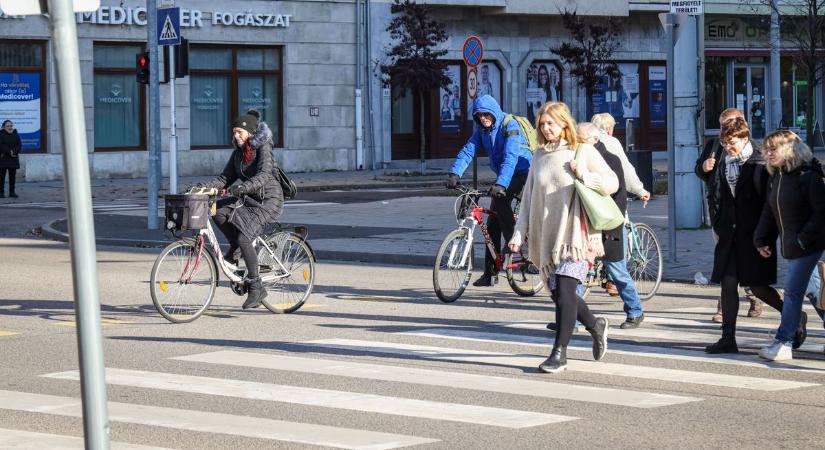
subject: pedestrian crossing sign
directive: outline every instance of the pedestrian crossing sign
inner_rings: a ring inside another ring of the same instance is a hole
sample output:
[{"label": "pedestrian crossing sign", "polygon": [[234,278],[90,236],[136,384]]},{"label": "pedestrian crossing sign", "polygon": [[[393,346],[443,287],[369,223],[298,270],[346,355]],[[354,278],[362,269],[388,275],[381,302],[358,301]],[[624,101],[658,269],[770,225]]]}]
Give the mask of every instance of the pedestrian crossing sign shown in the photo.
[{"label": "pedestrian crossing sign", "polygon": [[180,22],[180,10],[177,6],[172,8],[168,8],[158,9],[157,31],[158,41],[158,45],[178,45],[181,43]]}]

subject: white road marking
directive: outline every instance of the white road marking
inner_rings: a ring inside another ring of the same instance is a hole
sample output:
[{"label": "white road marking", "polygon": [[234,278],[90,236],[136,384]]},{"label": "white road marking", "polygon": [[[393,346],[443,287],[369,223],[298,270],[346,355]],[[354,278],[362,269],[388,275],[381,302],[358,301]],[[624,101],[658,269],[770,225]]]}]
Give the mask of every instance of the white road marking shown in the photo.
[{"label": "white road marking", "polygon": [[[154,389],[289,403],[385,414],[504,427],[516,429],[569,421],[578,418],[566,416],[500,408],[421,400],[361,393],[280,385],[165,373],[109,368],[106,372],[107,383],[111,384]],[[44,375],[49,378],[75,380],[80,380],[78,370]]]},{"label": "white road marking", "polygon": [[[5,450],[20,450],[37,449],[41,450],[45,449],[52,450],[83,450],[85,445],[84,439],[80,437],[50,434],[28,431],[5,429],[0,429],[0,449]],[[161,447],[154,447],[118,442],[110,442],[110,448],[113,450],[169,450]]]},{"label": "white road marking", "polygon": [[581,401],[641,408],[652,408],[699,401],[699,398],[578,385],[532,380],[407,367],[297,357],[274,354],[267,354],[232,351],[219,351],[215,352],[171,358],[178,360],[307,373],[322,374],[332,374],[336,376],[473,390],[547,398]]},{"label": "white road marking", "polygon": [[[813,383],[710,373],[642,366],[568,359],[568,370],[606,375],[674,382],[767,391],[776,391],[806,387],[817,386]],[[339,339],[326,339],[297,344],[301,346],[330,348],[409,356],[446,361],[456,361],[519,367],[537,367],[544,357],[535,355],[501,353],[439,347],[370,341]]]},{"label": "white road marking", "polygon": [[[363,449],[389,449],[438,442],[438,440],[396,434],[301,423],[209,412],[115,402],[108,402],[109,421],[131,423],[209,433],[214,433],[340,448]],[[73,417],[83,417],[81,399],[66,397],[0,390],[0,409],[23,411]]]},{"label": "white road marking", "polygon": [[[618,343],[610,341],[608,352],[632,356],[662,359],[679,360],[744,366],[822,374],[825,370],[825,362],[816,360],[798,359],[786,362],[770,362],[744,354],[723,354],[717,355],[707,354],[703,352],[704,345],[697,344],[696,349],[649,346],[633,344]],[[518,335],[501,333],[468,331],[445,328],[434,328],[400,333],[419,336],[464,340],[503,343],[534,346],[547,350],[552,349],[552,335],[548,333],[548,337]],[[589,335],[581,342],[577,342],[578,337],[574,335],[574,340],[569,343],[568,350],[592,353],[592,347]]]}]

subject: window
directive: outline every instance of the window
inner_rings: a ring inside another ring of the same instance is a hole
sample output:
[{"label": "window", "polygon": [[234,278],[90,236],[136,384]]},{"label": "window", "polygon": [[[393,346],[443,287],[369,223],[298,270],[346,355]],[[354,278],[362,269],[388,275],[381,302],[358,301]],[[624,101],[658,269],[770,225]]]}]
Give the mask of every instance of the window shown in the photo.
[{"label": "window", "polygon": [[144,86],[135,80],[135,67],[136,55],[144,50],[141,45],[107,44],[95,44],[93,53],[94,63],[94,139],[96,151],[109,150],[145,149],[145,93]]},{"label": "window", "polygon": [[41,131],[46,129],[45,102],[46,89],[45,41],[0,40],[0,121],[11,120],[20,135],[24,152],[46,152],[46,134]]},{"label": "window", "polygon": [[719,129],[719,117],[722,111],[727,108],[727,98],[726,94],[727,90],[726,83],[727,78],[726,74],[727,66],[726,59],[719,57],[706,57],[705,68],[705,129]]},{"label": "window", "polygon": [[225,147],[231,143],[230,123],[233,118],[251,109],[258,110],[272,131],[274,144],[279,147],[283,146],[282,133],[283,126],[282,113],[282,52],[281,48],[257,47],[246,47],[234,48],[193,45],[190,51],[190,84],[191,144],[193,148]]}]

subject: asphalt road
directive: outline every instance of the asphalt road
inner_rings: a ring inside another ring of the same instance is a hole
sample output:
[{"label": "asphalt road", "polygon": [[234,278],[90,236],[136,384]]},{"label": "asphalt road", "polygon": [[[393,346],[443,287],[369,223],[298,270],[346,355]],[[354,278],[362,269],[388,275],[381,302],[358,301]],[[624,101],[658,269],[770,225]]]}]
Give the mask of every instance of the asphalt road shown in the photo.
[{"label": "asphalt road", "polygon": [[[133,448],[121,444],[182,449],[355,447],[388,448],[416,445],[425,448],[813,448],[825,445],[818,434],[825,409],[825,332],[817,319],[809,322],[811,337],[792,363],[764,364],[755,353],[777,322],[777,314],[766,312],[760,319],[739,318],[741,355],[710,358],[700,348],[718,338],[719,328],[709,321],[718,293],[716,288],[664,284],[660,295],[645,304],[648,319],[638,331],[620,331],[621,303],[598,293],[589,302],[596,312],[612,319],[609,352],[603,361],[593,363],[586,331],[577,334],[570,352],[570,369],[558,375],[539,374],[535,368],[549,352],[553,337],[543,326],[553,316],[549,297],[518,298],[503,285],[490,289],[471,288],[454,304],[441,304],[432,293],[432,272],[426,268],[319,263],[316,289],[308,304],[294,315],[274,315],[264,310],[241,311],[241,298],[220,287],[209,314],[190,324],[170,325],[153,310],[148,288],[149,272],[158,250],[103,248],[98,251],[100,293],[111,422],[113,448]],[[77,415],[80,393],[69,252],[65,244],[29,239],[0,239],[0,414],[0,448],[56,448],[69,437],[82,436],[82,421]]]}]

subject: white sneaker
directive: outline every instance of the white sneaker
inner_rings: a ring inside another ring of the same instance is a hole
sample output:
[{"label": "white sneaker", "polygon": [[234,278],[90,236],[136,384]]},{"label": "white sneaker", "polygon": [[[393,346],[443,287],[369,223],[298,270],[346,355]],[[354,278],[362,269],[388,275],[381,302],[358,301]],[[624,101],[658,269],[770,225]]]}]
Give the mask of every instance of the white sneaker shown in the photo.
[{"label": "white sneaker", "polygon": [[786,343],[776,340],[774,340],[772,344],[763,348],[759,352],[759,356],[765,359],[775,361],[793,360],[791,343]]}]

